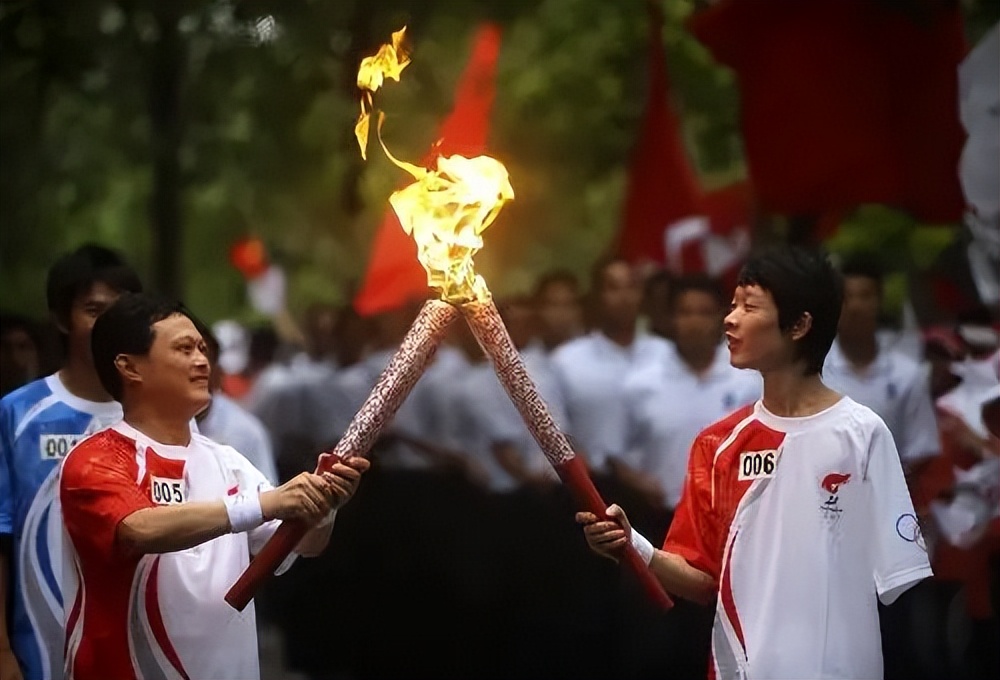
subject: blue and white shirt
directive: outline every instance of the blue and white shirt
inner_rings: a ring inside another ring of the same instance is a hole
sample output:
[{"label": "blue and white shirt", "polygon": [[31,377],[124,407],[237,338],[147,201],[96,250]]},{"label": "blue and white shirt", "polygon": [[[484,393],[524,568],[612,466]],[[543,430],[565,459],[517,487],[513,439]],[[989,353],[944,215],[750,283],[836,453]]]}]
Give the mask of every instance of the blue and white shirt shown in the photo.
[{"label": "blue and white shirt", "polygon": [[63,385],[56,374],[26,385],[4,397],[0,403],[0,533],[13,536],[13,553],[11,559],[13,606],[10,633],[12,646],[26,680],[48,680],[63,676],[63,595],[60,581],[63,541],[57,472],[63,458],[80,440],[121,420],[122,410],[119,402],[92,402],[72,395]]}]

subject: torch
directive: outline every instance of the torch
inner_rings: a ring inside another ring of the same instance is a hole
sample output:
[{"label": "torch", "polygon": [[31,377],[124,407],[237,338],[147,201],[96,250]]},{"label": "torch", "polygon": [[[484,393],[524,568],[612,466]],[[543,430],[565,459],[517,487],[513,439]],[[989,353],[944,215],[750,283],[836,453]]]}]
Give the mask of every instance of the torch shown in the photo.
[{"label": "torch", "polygon": [[[551,464],[582,507],[603,518],[606,506],[590,479],[583,461],[574,454],[565,437],[558,429],[532,381],[503,324],[484,279],[474,272],[473,257],[483,246],[481,234],[494,221],[505,203],[514,197],[505,166],[491,157],[438,156],[431,170],[394,159],[380,137],[384,116],[380,111],[377,128],[378,141],[389,160],[415,178],[413,183],[391,195],[390,202],[404,230],[416,240],[419,261],[427,272],[429,286],[439,292],[441,299],[426,303],[408,335],[331,456],[321,457],[320,466],[330,466],[343,455],[364,455],[409,392],[430,359],[448,324],[461,312],[493,363],[498,377]],[[366,151],[373,94],[387,77],[399,81],[399,74],[409,61],[401,46],[405,28],[393,34],[392,45],[383,45],[377,54],[362,61],[357,83],[365,91],[355,132],[364,157]],[[276,569],[308,529],[298,523],[284,523],[225,597],[238,610],[246,605],[258,585]],[[626,565],[635,573],[654,602],[667,609],[673,603],[632,546],[626,548]]]},{"label": "torch", "polygon": [[[392,195],[390,202],[403,228],[417,242],[418,258],[428,273],[429,284],[440,292],[444,300],[458,306],[485,353],[490,357],[497,376],[548,460],[570,490],[579,506],[602,518],[607,518],[605,503],[592,483],[583,460],[575,455],[566,438],[552,419],[506,329],[484,280],[474,272],[473,257],[483,246],[481,232],[493,222],[505,202],[514,198],[507,171],[500,162],[485,155],[470,159],[457,156],[437,157],[435,170],[400,166],[412,173],[417,181]],[[625,551],[625,564],[637,577],[651,599],[662,608],[672,607],[672,601],[630,543]]]},{"label": "torch", "polygon": [[[315,474],[330,470],[335,463],[348,456],[367,454],[408,395],[431,360],[448,327],[459,314],[452,305],[438,300],[430,300],[424,304],[401,344],[364,403],[354,417],[343,436],[330,455],[321,455]],[[286,520],[276,531],[225,596],[226,602],[241,612],[252,598],[258,587],[277,570],[310,528],[304,522]]]}]

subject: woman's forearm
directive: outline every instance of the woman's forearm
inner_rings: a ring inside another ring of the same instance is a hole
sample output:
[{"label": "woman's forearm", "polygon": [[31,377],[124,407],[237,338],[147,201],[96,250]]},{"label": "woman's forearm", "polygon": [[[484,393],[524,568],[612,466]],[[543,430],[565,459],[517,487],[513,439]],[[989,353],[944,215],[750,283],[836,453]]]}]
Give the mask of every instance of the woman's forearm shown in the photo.
[{"label": "woman's forearm", "polygon": [[709,604],[716,594],[716,585],[714,579],[708,574],[690,565],[681,556],[662,550],[655,550],[650,567],[665,589],[671,593],[700,604]]}]

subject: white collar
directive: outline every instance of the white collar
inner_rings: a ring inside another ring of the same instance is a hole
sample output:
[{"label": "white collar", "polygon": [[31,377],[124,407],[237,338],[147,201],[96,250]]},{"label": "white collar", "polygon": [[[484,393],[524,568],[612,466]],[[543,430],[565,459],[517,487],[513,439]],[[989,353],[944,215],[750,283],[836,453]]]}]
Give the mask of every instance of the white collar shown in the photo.
[{"label": "white collar", "polygon": [[117,401],[97,402],[81,398],[71,393],[62,382],[57,373],[45,377],[45,382],[54,396],[74,409],[102,419],[121,417],[121,406]]}]

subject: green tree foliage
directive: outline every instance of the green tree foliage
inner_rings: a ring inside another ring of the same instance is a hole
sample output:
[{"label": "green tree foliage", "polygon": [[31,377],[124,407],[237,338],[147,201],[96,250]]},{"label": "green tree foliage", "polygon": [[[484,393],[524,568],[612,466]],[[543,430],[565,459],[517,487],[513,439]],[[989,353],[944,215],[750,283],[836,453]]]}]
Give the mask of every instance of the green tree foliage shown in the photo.
[{"label": "green tree foliage", "polygon": [[[371,239],[387,207],[387,195],[406,178],[377,153],[362,164],[352,133],[358,104],[354,81],[358,61],[405,23],[415,58],[401,82],[388,85],[379,97],[386,114],[385,139],[401,159],[420,160],[451,107],[455,83],[464,66],[475,26],[484,19],[498,22],[504,30],[489,152],[508,165],[517,198],[488,233],[480,267],[497,292],[524,291],[538,271],[561,265],[582,275],[609,241],[618,224],[629,159],[646,94],[647,22],[644,0],[495,0],[491,2],[408,0],[281,0],[76,0],[69,2],[13,0],[0,4],[0,306],[38,314],[42,311],[44,271],[58,253],[91,239],[118,247],[140,268],[151,287],[171,287],[176,279],[190,305],[208,319],[248,314],[242,282],[227,260],[229,246],[248,232],[261,236],[288,272],[293,309],[317,300],[344,301],[363,272]],[[733,80],[683,28],[702,0],[661,0],[668,65],[689,151],[708,187],[720,186],[745,174],[738,132],[738,100]],[[177,82],[175,113],[164,86]],[[163,243],[180,248],[176,263]],[[164,179],[171,167],[177,169],[176,183]]]}]

